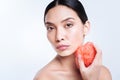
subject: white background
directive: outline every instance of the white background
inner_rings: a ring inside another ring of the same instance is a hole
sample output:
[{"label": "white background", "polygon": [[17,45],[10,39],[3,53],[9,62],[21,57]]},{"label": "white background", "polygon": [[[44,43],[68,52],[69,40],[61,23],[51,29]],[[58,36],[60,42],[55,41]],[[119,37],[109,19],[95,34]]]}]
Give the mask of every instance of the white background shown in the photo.
[{"label": "white background", "polygon": [[[32,80],[38,70],[40,69],[52,59],[56,54],[52,48],[46,37],[46,31],[43,22],[44,9],[51,0],[0,0],[0,80]],[[119,6],[120,1],[118,0],[82,0],[82,2],[85,8],[91,23],[91,30],[89,34],[86,38],[86,41],[92,41],[98,45],[102,50],[103,54],[103,64],[108,67],[112,74],[113,80],[118,80],[120,75],[120,49],[119,44],[120,46],[120,19],[120,9],[119,11],[120,4]]]}]

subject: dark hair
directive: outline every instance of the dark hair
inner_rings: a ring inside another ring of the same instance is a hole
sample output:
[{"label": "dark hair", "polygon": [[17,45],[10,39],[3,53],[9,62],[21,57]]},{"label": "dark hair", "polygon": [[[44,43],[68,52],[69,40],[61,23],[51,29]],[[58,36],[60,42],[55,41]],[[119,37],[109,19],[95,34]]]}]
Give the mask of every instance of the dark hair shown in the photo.
[{"label": "dark hair", "polygon": [[55,0],[53,1],[49,4],[48,5],[45,10],[44,16],[44,20],[45,22],[45,17],[48,11],[52,8],[58,5],[63,5],[68,7],[75,11],[81,20],[84,25],[85,23],[88,19],[87,15],[84,8],[82,4],[79,0]]}]

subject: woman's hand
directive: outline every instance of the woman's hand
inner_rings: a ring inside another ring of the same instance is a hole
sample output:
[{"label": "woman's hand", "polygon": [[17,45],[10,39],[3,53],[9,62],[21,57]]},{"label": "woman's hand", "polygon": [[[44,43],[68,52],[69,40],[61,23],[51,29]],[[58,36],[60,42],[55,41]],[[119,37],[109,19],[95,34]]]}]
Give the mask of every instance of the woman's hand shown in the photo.
[{"label": "woman's hand", "polygon": [[100,76],[101,69],[102,65],[102,51],[95,46],[95,48],[97,52],[95,57],[91,65],[87,67],[86,68],[82,59],[81,55],[78,55],[78,61],[79,67],[81,74],[81,75],[83,79],[84,80],[99,80]]}]

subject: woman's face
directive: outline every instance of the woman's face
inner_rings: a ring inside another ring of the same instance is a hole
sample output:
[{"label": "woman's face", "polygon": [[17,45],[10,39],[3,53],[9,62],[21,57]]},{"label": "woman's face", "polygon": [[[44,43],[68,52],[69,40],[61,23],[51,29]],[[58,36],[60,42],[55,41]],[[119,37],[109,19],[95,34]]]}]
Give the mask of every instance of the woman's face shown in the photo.
[{"label": "woman's face", "polygon": [[45,17],[45,24],[47,31],[47,35],[48,39],[58,54],[58,55],[63,56],[68,56],[74,53],[77,48],[81,45],[83,44],[84,36],[88,30],[89,25],[83,24],[77,14],[71,9],[65,6],[59,5],[49,10]]}]

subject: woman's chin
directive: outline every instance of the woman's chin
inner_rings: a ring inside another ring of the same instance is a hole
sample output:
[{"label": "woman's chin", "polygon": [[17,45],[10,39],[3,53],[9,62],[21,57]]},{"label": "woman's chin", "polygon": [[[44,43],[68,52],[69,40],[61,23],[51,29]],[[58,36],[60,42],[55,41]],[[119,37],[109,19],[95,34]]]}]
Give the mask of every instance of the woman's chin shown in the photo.
[{"label": "woman's chin", "polygon": [[69,56],[73,54],[73,52],[65,51],[61,51],[63,52],[57,52],[58,55],[64,57]]}]

